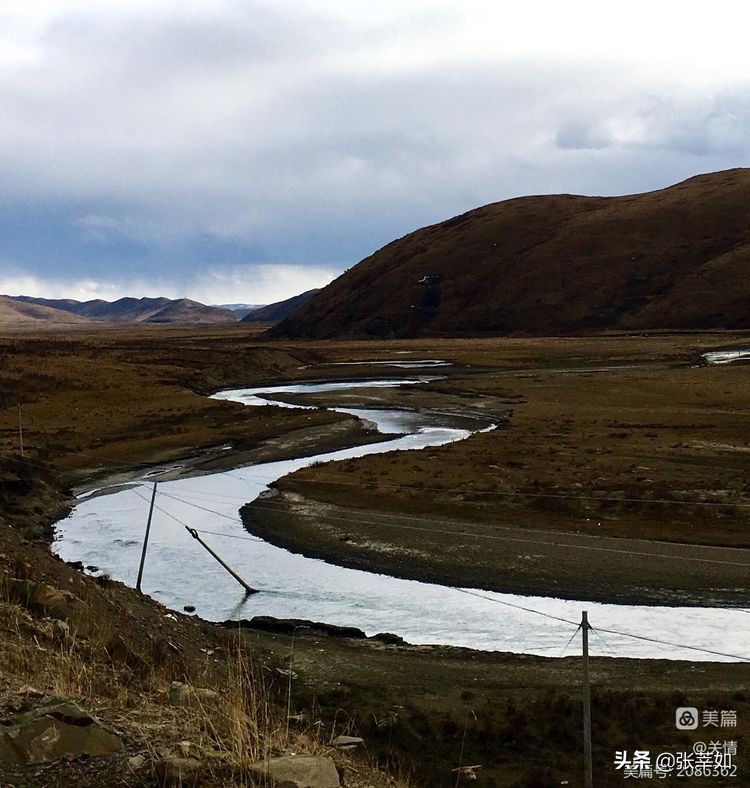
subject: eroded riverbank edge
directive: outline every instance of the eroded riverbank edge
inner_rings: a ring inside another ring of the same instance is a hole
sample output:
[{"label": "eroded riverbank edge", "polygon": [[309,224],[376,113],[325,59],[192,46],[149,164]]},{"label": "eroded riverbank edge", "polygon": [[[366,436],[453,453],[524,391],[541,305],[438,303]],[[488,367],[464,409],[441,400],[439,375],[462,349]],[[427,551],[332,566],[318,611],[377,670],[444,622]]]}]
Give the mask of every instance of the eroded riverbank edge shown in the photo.
[{"label": "eroded riverbank edge", "polygon": [[[348,568],[437,584],[528,596],[543,596],[614,604],[713,607],[747,607],[750,603],[750,593],[745,582],[750,561],[750,551],[721,549],[712,564],[713,548],[663,543],[644,544],[641,540],[602,538],[508,527],[487,528],[487,524],[395,515],[391,513],[336,506],[290,490],[273,489],[240,509],[246,531],[284,549]],[[398,542],[388,535],[396,531]]]}]

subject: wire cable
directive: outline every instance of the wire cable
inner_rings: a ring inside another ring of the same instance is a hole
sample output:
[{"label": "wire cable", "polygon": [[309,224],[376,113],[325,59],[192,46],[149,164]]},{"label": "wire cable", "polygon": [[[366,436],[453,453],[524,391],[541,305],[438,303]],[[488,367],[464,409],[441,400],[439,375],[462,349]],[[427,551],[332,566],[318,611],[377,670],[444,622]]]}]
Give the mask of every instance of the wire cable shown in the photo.
[{"label": "wire cable", "polygon": [[750,657],[742,655],[738,655],[700,647],[667,641],[652,637],[633,634],[635,633],[624,632],[600,627],[599,630],[605,633],[628,637],[639,640],[669,646],[675,648],[681,648],[698,652],[724,657],[743,662],[750,662]]},{"label": "wire cable", "polygon": [[594,632],[595,636],[599,639],[600,643],[615,657],[619,656],[615,652],[609,645],[607,641],[602,637],[597,629],[590,625],[589,626],[590,631]]},{"label": "wire cable", "polygon": [[568,647],[569,647],[573,640],[581,629],[582,625],[580,623],[570,638],[559,655],[561,659],[564,655]]}]

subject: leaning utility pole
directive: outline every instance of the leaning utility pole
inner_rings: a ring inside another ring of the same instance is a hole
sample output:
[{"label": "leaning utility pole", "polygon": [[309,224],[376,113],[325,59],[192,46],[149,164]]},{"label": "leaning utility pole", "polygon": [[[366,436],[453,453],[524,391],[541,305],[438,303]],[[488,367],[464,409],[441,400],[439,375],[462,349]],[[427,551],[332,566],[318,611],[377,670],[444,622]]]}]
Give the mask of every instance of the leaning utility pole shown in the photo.
[{"label": "leaning utility pole", "polygon": [[228,566],[219,555],[201,539],[196,529],[185,526],[185,528],[192,537],[201,544],[214,559],[241,585],[245,588],[246,593],[246,597],[252,594],[259,593],[258,589],[255,589],[247,584],[232,568]]},{"label": "leaning utility pole", "polygon": [[583,670],[583,725],[584,747],[584,788],[593,788],[592,745],[591,722],[590,696],[589,673],[589,646],[588,639],[589,625],[587,617],[587,611],[583,611],[581,624],[582,636]]},{"label": "leaning utility pole", "polygon": [[18,426],[20,449],[20,453],[23,458],[25,456],[24,449],[23,433],[22,416],[22,408],[20,402],[18,405]]},{"label": "leaning utility pole", "polygon": [[141,593],[141,585],[148,543],[154,507],[157,489],[157,482],[154,482],[147,522],[139,568],[136,586],[136,589]]}]

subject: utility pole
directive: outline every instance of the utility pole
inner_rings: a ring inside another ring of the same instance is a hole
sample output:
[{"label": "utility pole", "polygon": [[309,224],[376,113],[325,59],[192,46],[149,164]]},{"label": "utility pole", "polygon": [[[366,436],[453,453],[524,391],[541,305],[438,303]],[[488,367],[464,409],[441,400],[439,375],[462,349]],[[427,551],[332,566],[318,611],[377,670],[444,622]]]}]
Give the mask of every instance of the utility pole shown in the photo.
[{"label": "utility pole", "polygon": [[589,625],[587,615],[587,611],[583,611],[581,624],[582,634],[583,676],[583,725],[584,747],[584,788],[593,788],[592,745],[591,720],[589,673],[589,644],[588,639]]},{"label": "utility pole", "polygon": [[200,537],[196,529],[185,526],[186,529],[191,536],[201,544],[214,559],[241,585],[243,586],[246,592],[246,597],[252,594],[259,593],[259,591],[250,586],[209,547]]},{"label": "utility pole", "polygon": [[23,433],[22,414],[22,408],[20,402],[18,405],[18,429],[19,433],[20,453],[23,458],[25,456],[24,449]]},{"label": "utility pole", "polygon": [[157,489],[157,482],[154,482],[147,522],[143,545],[138,574],[136,588],[141,593],[141,584],[148,544],[151,525]]}]

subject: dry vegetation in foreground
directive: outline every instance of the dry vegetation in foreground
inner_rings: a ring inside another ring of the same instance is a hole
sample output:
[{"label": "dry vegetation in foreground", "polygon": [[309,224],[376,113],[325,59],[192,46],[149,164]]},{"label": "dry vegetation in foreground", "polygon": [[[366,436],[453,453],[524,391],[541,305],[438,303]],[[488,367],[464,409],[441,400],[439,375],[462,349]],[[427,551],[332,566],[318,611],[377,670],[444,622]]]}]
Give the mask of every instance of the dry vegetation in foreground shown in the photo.
[{"label": "dry vegetation in foreground", "polygon": [[[169,785],[236,786],[260,785],[250,767],[260,760],[292,753],[334,757],[352,786],[405,786],[379,771],[374,763],[358,754],[348,758],[329,743],[342,731],[341,726],[316,725],[309,715],[301,722],[289,720],[289,708],[298,709],[299,698],[284,675],[279,657],[259,650],[236,631],[172,612],[116,582],[81,574],[0,524],[4,553],[0,555],[0,716],[5,722],[16,713],[50,705],[54,699],[70,700],[98,718],[122,739],[123,751],[99,758],[67,757],[25,766],[6,763],[0,746],[0,784],[5,788],[28,786],[50,788],[75,784],[92,788]],[[169,777],[177,759],[195,761],[181,784]],[[173,681],[194,689],[176,696]]]}]

